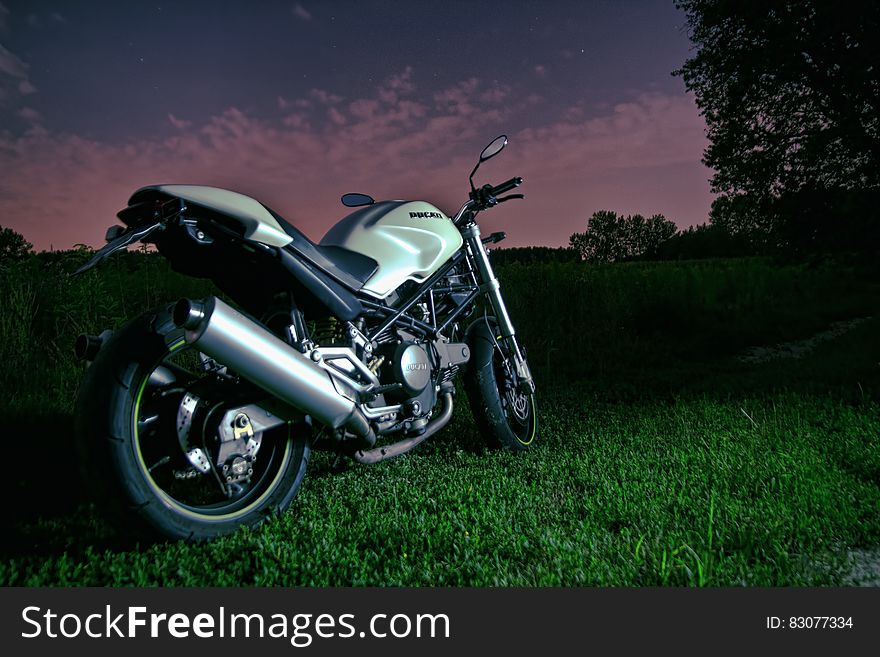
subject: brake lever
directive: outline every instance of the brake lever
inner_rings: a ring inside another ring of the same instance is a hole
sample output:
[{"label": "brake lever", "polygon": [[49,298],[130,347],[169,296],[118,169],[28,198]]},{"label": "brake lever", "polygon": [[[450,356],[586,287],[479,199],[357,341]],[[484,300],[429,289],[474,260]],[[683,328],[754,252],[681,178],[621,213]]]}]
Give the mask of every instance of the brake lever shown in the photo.
[{"label": "brake lever", "polygon": [[523,199],[525,194],[511,194],[506,196],[496,199],[496,203],[502,203],[509,200],[518,199]]}]

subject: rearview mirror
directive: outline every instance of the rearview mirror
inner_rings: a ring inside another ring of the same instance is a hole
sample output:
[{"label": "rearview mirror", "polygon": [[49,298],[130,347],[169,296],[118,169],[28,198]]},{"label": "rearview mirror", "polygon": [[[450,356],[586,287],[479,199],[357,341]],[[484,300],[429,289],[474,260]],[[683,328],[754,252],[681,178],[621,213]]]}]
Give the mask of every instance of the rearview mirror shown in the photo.
[{"label": "rearview mirror", "polygon": [[347,193],[341,197],[342,204],[348,207],[355,207],[371,205],[375,203],[374,199],[368,195],[357,193]]},{"label": "rearview mirror", "polygon": [[480,162],[486,161],[499,153],[508,143],[508,139],[506,135],[502,135],[498,137],[485,147],[480,155]]}]

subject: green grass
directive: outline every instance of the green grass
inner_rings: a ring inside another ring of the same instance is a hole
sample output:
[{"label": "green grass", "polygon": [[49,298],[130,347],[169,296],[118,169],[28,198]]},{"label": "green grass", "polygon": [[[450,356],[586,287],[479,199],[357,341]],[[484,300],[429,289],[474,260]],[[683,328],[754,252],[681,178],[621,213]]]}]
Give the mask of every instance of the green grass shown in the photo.
[{"label": "green grass", "polygon": [[375,467],[353,467],[341,474],[332,473],[323,454],[314,459],[303,490],[287,514],[256,531],[246,531],[206,546],[179,544],[108,548],[99,537],[108,531],[83,508],[70,517],[29,524],[24,539],[36,553],[16,556],[0,566],[0,581],[6,584],[41,585],[616,585],[771,585],[830,584],[842,581],[844,547],[875,545],[880,537],[877,442],[880,426],[875,402],[853,408],[832,399],[783,394],[727,402],[702,398],[640,404],[623,409],[607,402],[584,404],[579,395],[545,394],[541,448],[524,456],[483,453],[467,420],[462,418],[435,443],[418,452]]},{"label": "green grass", "polygon": [[[151,299],[141,290],[123,310],[109,275],[76,284],[107,295],[78,307],[73,297],[64,320],[42,304],[55,293],[44,281],[58,272],[33,273],[32,292],[22,283],[14,307],[25,319],[31,311],[31,341],[16,335],[18,323],[0,324],[6,348],[20,366],[2,369],[9,435],[27,439],[17,465],[37,464],[37,473],[13,475],[9,496],[18,501],[0,565],[0,584],[81,586],[332,585],[470,586],[829,585],[849,582],[848,550],[876,548],[880,540],[880,348],[876,288],[849,272],[816,272],[753,261],[576,269],[577,265],[518,265],[503,270],[504,289],[539,374],[541,445],[523,456],[485,451],[460,394],[453,424],[411,454],[374,466],[354,465],[336,474],[326,454],[314,453],[302,490],[284,516],[210,544],[135,544],[113,532],[82,498],[69,444],[70,404],[79,371],[62,347],[72,332],[67,324],[111,323],[172,293],[183,282],[157,273]],[[806,335],[838,318],[876,316],[800,361],[745,365],[731,357],[745,340],[735,329],[746,331],[752,344]],[[558,346],[542,363],[541,325]],[[131,262],[132,273],[116,272],[123,281],[141,280],[143,263]],[[724,325],[728,332],[700,342],[700,329]],[[672,320],[660,327],[645,319],[666,309]],[[557,284],[563,297],[547,297],[547,286]]]},{"label": "green grass", "polygon": [[702,363],[737,352],[746,346],[768,344],[811,335],[836,320],[876,314],[880,309],[880,285],[852,268],[778,266],[765,259],[744,259],[587,265],[579,263],[513,264],[501,270],[502,289],[535,365],[572,378],[613,376],[622,369],[641,371],[689,361]]}]

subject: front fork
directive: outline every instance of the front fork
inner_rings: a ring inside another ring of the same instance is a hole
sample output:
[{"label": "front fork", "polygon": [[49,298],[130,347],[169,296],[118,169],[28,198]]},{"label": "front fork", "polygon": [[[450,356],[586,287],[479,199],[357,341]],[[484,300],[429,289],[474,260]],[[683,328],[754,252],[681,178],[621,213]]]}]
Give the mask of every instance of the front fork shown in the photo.
[{"label": "front fork", "polygon": [[470,252],[473,264],[477,271],[480,290],[486,297],[494,312],[499,325],[500,339],[506,342],[510,347],[513,355],[518,382],[518,392],[531,395],[535,390],[535,385],[529,368],[515,334],[515,330],[500,291],[500,283],[495,275],[485,247],[482,241],[479,227],[474,221],[461,228],[462,236]]}]

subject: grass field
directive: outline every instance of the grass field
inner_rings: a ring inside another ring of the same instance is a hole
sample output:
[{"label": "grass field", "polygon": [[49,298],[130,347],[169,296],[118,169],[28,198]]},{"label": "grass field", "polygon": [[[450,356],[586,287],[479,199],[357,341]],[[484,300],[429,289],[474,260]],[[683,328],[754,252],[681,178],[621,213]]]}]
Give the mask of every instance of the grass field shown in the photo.
[{"label": "grass field", "polygon": [[[70,282],[64,275],[80,255],[50,263],[27,263],[5,271],[0,290],[6,311],[0,320],[1,376],[7,432],[27,446],[10,456],[13,534],[4,542],[0,583],[8,585],[514,585],[710,585],[823,585],[856,583],[851,555],[876,555],[880,539],[880,304],[877,285],[850,270],[783,267],[755,260],[586,267],[577,263],[506,267],[501,273],[505,293],[537,372],[542,429],[539,447],[524,456],[486,452],[460,395],[454,423],[413,453],[375,466],[353,465],[340,473],[332,472],[327,454],[314,454],[303,488],[285,516],[207,545],[136,544],[112,531],[83,498],[70,443],[70,411],[80,371],[68,354],[76,332],[98,330],[165,299],[204,292],[208,287],[169,275],[157,259],[132,257],[112,263],[104,272]],[[746,364],[735,357],[744,347],[806,337],[839,319],[874,317],[802,358]]]}]

